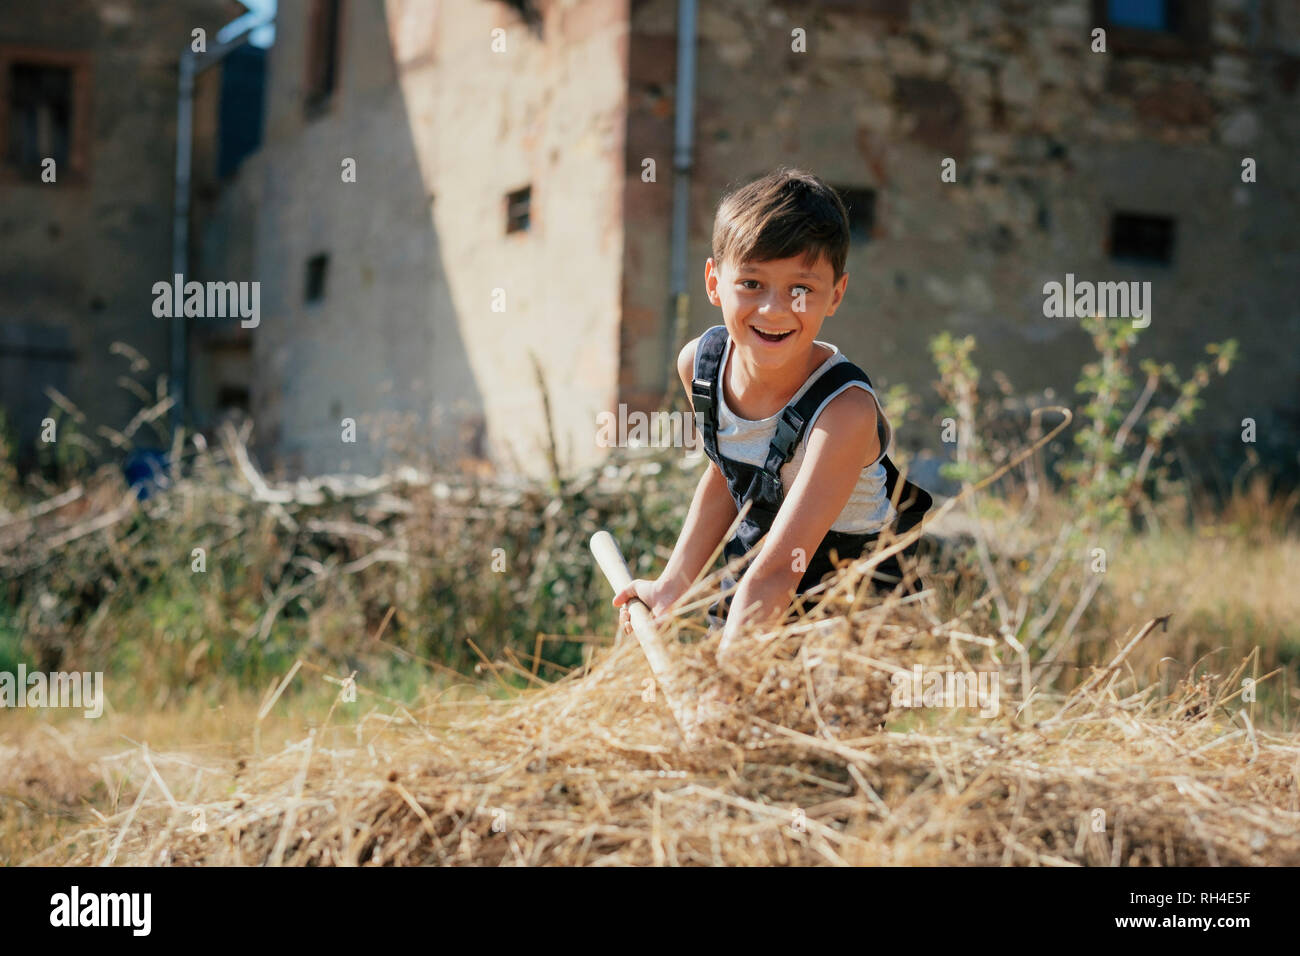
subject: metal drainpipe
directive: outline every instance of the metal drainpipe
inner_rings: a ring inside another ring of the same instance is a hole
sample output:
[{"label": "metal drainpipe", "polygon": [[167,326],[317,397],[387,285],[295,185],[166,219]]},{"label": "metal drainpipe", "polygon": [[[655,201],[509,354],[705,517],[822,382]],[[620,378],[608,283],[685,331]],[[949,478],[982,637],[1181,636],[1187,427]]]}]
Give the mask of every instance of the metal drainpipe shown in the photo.
[{"label": "metal drainpipe", "polygon": [[675,392],[676,375],[676,355],[686,335],[689,311],[689,297],[687,290],[689,193],[692,167],[694,98],[696,78],[696,52],[697,8],[696,0],[678,0],[678,30],[675,108],[674,181],[670,255],[670,315],[665,325],[665,402]]},{"label": "metal drainpipe", "polygon": [[[173,281],[180,275],[184,282],[188,269],[188,242],[192,169],[193,104],[196,76],[203,71],[218,64],[233,50],[247,42],[255,31],[276,22],[275,16],[270,16],[249,25],[229,40],[219,44],[206,53],[201,65],[191,47],[186,47],[180,55],[177,114],[177,133],[174,193],[171,269]],[[188,380],[188,328],[183,312],[172,315],[171,332],[170,393],[174,401],[169,418],[174,431],[183,424]]]},{"label": "metal drainpipe", "polygon": [[[177,120],[176,164],[175,168],[171,273],[174,282],[187,271],[191,168],[192,162],[192,129],[194,84],[196,72],[195,55],[188,47],[180,56]],[[180,427],[184,419],[185,389],[187,378],[187,329],[183,311],[173,302],[174,313],[171,320],[171,339],[170,388],[173,404],[170,415],[173,432]]]}]

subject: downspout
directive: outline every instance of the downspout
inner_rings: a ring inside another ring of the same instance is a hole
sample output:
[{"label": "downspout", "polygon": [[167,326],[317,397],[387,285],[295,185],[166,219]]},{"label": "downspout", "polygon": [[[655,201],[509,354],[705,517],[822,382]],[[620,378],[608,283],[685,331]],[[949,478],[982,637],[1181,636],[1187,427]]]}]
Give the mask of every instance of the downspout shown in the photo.
[{"label": "downspout", "polygon": [[[190,212],[193,101],[196,70],[195,55],[189,47],[182,52],[179,63],[179,83],[177,113],[177,135],[174,191],[171,280],[183,282],[188,262],[188,236]],[[170,417],[173,434],[184,421],[185,387],[188,378],[187,361],[187,328],[182,308],[176,308],[181,303],[174,303],[171,324],[170,394],[173,400]]]},{"label": "downspout", "polygon": [[666,352],[664,366],[666,378],[664,384],[665,405],[674,393],[677,379],[676,356],[686,336],[689,312],[689,296],[687,292],[689,202],[693,147],[693,122],[696,74],[697,0],[678,0],[677,60],[676,69],[673,203],[670,248],[670,317],[665,323],[664,347]]},{"label": "downspout", "polygon": [[[222,61],[231,51],[247,42],[255,30],[275,23],[275,16],[253,22],[229,40],[219,44],[205,54],[197,54],[187,46],[180,55],[177,113],[177,134],[174,191],[171,273],[173,281],[186,281],[188,266],[192,163],[193,108],[195,81],[198,74]],[[173,400],[170,419],[173,432],[183,424],[188,380],[188,327],[182,309],[174,309],[170,333],[170,394]]]}]

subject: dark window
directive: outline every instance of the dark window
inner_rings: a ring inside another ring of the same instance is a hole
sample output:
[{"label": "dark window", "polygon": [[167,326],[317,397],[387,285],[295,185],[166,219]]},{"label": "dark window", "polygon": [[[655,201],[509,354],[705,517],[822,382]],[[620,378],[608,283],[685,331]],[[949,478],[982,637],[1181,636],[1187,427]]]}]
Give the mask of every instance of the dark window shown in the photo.
[{"label": "dark window", "polygon": [[1159,57],[1184,58],[1204,58],[1209,52],[1210,0],[1092,0],[1093,26],[1105,27],[1107,34],[1107,47],[1117,52]]},{"label": "dark window", "polygon": [[1113,259],[1133,263],[1166,265],[1172,262],[1175,222],[1170,217],[1123,213],[1117,213],[1112,217],[1110,239],[1110,254]]},{"label": "dark window", "polygon": [[307,71],[305,109],[308,115],[314,115],[327,108],[337,86],[340,12],[341,0],[312,0],[308,20]]},{"label": "dark window", "polygon": [[44,171],[43,161],[52,160],[56,163],[57,183],[83,181],[87,177],[91,126],[90,110],[91,58],[85,52],[7,45],[0,45],[0,165],[5,173],[31,181]]},{"label": "dark window", "polygon": [[539,6],[538,0],[503,0],[506,6],[511,7],[524,22],[531,32],[539,39],[543,37],[544,17]]},{"label": "dark window", "polygon": [[304,299],[307,304],[322,301],[325,295],[328,266],[328,254],[319,254],[307,260],[305,278]]},{"label": "dark window", "polygon": [[230,409],[238,409],[248,413],[250,409],[250,397],[248,388],[244,386],[224,384],[217,389],[216,405],[218,411]]},{"label": "dark window", "polygon": [[851,241],[865,242],[870,240],[874,231],[876,194],[874,190],[866,188],[844,187],[835,187],[847,211]]},{"label": "dark window", "polygon": [[1152,31],[1171,31],[1169,0],[1107,0],[1107,22],[1115,26]]},{"label": "dark window", "polygon": [[267,49],[246,44],[231,51],[223,61],[220,80],[221,87],[218,120],[218,176],[223,178],[231,175],[245,158],[260,146],[263,123]]},{"label": "dark window", "polygon": [[60,169],[68,164],[72,132],[73,98],[73,71],[68,67],[16,62],[10,65],[9,86],[9,162],[24,168],[39,167],[44,159],[53,158]]},{"label": "dark window", "polygon": [[531,187],[524,188],[507,194],[506,201],[506,234],[526,231],[530,229],[531,213]]}]

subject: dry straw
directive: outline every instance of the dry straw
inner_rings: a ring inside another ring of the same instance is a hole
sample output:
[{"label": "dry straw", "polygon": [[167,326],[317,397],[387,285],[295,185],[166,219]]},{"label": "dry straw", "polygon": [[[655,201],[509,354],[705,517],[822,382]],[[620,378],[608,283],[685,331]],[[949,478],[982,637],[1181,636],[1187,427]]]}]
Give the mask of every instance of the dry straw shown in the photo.
[{"label": "dry straw", "polygon": [[[397,705],[342,726],[331,719],[282,752],[234,763],[135,749],[120,756],[132,769],[122,808],[31,861],[152,865],[848,864],[1221,865],[1300,863],[1300,746],[1255,728],[1229,692],[1242,671],[1185,687],[1163,700],[1132,686],[1123,658],[1158,629],[1155,620],[1133,636],[1111,662],[1067,696],[1026,701],[1016,684],[1021,669],[1006,643],[978,632],[973,612],[939,622],[927,598],[873,600],[860,572],[849,567],[821,602],[756,646],[743,670],[723,675],[714,662],[717,634],[704,634],[689,613],[668,622],[669,653],[711,708],[706,741],[690,751],[674,747],[671,720],[635,641],[601,649],[586,670],[505,701],[445,702],[411,712]],[[984,719],[973,709],[938,705],[914,711],[910,730],[883,731],[895,686],[891,676],[917,665],[994,671],[1001,680],[1000,712]]]},{"label": "dry straw", "polygon": [[[262,725],[282,719],[280,693],[293,681],[332,679],[310,660],[300,660],[259,712],[252,753],[237,760],[133,748],[94,757],[116,799],[110,811],[30,860],[34,863],[141,865],[611,865],[827,864],[1178,865],[1300,864],[1300,745],[1256,726],[1238,698],[1248,659],[1233,673],[1191,681],[1167,696],[1139,686],[1125,659],[1160,632],[1158,618],[1125,639],[1113,659],[1064,696],[1037,688],[1025,647],[993,624],[991,591],[955,616],[941,617],[932,594],[879,598],[865,577],[884,552],[846,568],[798,616],[753,642],[740,669],[724,674],[714,660],[718,638],[698,620],[716,593],[717,573],[699,584],[665,624],[664,639],[681,680],[693,688],[701,745],[684,748],[634,640],[599,648],[586,667],[548,685],[509,652],[483,662],[490,674],[515,673],[538,687],[499,699],[447,700],[412,709],[358,687],[370,709],[340,701],[310,734],[277,753],[261,754]],[[916,666],[996,675],[1000,706],[992,717],[942,698],[905,711],[895,693]],[[0,760],[0,790],[18,784],[4,779],[20,762]],[[69,763],[88,767],[92,757],[69,752]]]}]

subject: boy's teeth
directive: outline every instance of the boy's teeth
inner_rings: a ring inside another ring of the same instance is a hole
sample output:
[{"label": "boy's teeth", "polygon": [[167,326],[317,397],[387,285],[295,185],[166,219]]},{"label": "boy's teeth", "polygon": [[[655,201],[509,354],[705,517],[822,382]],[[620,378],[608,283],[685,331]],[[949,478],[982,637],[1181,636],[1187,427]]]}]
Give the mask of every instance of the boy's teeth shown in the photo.
[{"label": "boy's teeth", "polygon": [[767,332],[757,329],[754,331],[766,340],[773,341],[778,341],[789,335],[789,331],[778,333]]}]

